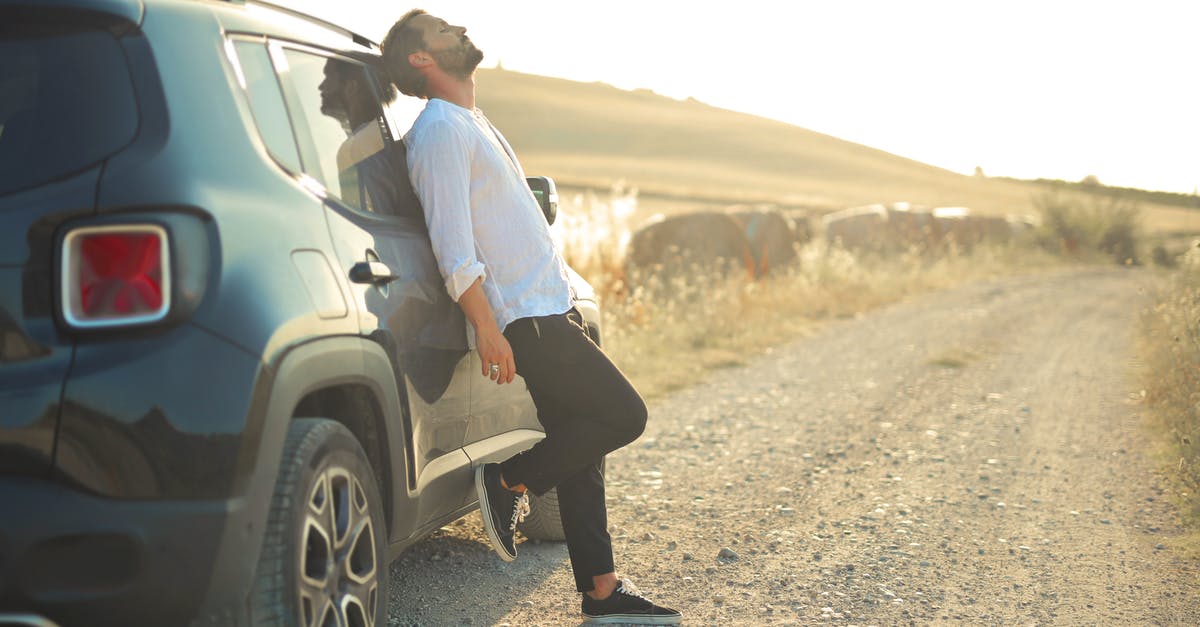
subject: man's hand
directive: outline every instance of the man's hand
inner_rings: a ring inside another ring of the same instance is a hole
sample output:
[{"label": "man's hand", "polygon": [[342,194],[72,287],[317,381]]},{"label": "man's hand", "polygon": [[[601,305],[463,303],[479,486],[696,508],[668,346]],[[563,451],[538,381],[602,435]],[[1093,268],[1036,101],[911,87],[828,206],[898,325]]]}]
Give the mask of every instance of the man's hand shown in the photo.
[{"label": "man's hand", "polygon": [[[514,379],[516,374],[515,365],[512,349],[508,341],[494,324],[477,330],[476,336],[477,348],[482,364],[482,374],[499,384],[511,383]],[[497,365],[498,369],[491,366]]]},{"label": "man's hand", "polygon": [[515,363],[511,346],[498,327],[493,316],[491,309],[482,288],[482,281],[478,279],[460,296],[458,302],[468,320],[475,327],[477,350],[482,362],[482,374],[499,384],[511,383],[516,375]]}]

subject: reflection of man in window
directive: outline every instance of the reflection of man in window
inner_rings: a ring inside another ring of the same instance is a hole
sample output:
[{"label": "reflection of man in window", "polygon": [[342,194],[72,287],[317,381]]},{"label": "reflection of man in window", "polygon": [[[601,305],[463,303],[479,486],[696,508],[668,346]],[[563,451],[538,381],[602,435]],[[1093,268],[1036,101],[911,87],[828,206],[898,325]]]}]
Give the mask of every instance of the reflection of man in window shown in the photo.
[{"label": "reflection of man in window", "polygon": [[[324,79],[319,86],[321,113],[340,121],[348,137],[337,150],[338,179],[341,189],[338,195],[347,204],[374,213],[411,218],[411,225],[424,231],[425,225],[419,203],[409,181],[404,145],[387,140],[381,120],[383,103],[390,102],[396,95],[395,87],[387,80],[370,81],[368,72],[378,72],[380,57],[366,52],[346,51],[341,54],[363,64],[332,58],[324,66]],[[387,316],[386,324],[393,339],[384,341],[396,354],[414,388],[425,402],[433,403],[443,395],[449,384],[455,367],[466,350],[461,310],[443,298],[445,307],[428,297],[414,283],[423,281],[423,277],[417,276],[396,283],[388,296],[391,304],[386,306],[377,292],[369,292],[367,306],[374,313]],[[390,251],[399,257],[400,266],[411,271],[424,265],[416,250],[401,248]],[[373,84],[383,90],[380,99]],[[437,276],[436,269],[430,267],[430,275]],[[438,280],[430,290],[441,288]]]},{"label": "reflection of man in window", "polygon": [[361,65],[340,59],[328,59],[324,69],[324,81],[320,84],[321,112],[341,122],[348,136],[337,152],[337,166],[339,171],[340,197],[350,205],[375,213],[419,216],[404,164],[396,162],[397,151],[388,146],[381,123],[382,111],[381,102],[390,102],[397,93],[389,81],[375,81],[383,93],[378,96],[367,72],[378,67],[381,60],[377,55],[349,50],[343,54],[365,64]]}]

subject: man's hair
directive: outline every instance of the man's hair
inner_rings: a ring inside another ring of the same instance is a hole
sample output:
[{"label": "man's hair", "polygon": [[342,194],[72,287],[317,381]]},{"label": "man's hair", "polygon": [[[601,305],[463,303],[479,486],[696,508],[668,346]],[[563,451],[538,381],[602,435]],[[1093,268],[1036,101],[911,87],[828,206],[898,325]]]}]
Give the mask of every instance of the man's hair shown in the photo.
[{"label": "man's hair", "polygon": [[424,48],[426,44],[422,32],[410,24],[411,20],[417,16],[427,14],[423,9],[412,9],[401,18],[390,28],[381,45],[385,68],[392,81],[401,92],[409,96],[427,98],[425,76],[408,62],[409,55]]},{"label": "man's hair", "polygon": [[[367,71],[375,75],[382,91],[380,95],[382,104],[390,103],[396,96],[396,90],[390,80],[381,56],[370,52],[354,50],[344,50],[339,53],[362,63],[367,67]],[[361,78],[360,74],[354,78]],[[338,71],[344,69],[339,67]]]}]

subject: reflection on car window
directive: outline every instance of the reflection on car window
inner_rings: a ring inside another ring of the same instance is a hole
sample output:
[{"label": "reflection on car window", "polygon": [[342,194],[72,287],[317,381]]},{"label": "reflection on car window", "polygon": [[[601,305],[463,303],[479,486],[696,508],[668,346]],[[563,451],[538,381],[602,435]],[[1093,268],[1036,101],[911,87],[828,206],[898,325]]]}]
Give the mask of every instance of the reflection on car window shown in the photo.
[{"label": "reflection on car window", "polygon": [[294,172],[301,171],[300,160],[279,85],[264,43],[240,41],[234,43],[239,63],[246,82],[245,88],[258,131],[268,150],[278,162]]},{"label": "reflection on car window", "polygon": [[[411,192],[401,145],[393,143],[385,133],[377,81],[373,80],[366,64],[338,57],[327,57],[295,50],[284,50],[288,70],[283,76],[284,84],[297,111],[293,111],[293,121],[305,155],[305,171],[325,186],[329,193],[351,207],[368,212],[391,215],[402,215],[411,211]],[[354,53],[367,62],[376,57],[364,53]]]}]

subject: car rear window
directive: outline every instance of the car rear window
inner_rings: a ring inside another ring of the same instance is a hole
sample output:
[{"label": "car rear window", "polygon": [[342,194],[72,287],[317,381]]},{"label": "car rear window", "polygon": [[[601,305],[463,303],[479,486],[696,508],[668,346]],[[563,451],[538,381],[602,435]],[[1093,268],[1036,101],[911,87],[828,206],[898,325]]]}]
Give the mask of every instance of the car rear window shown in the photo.
[{"label": "car rear window", "polygon": [[77,172],[106,158],[130,142],[137,132],[138,116],[131,78],[120,43],[108,32],[83,26],[20,22],[0,24],[0,195],[34,186]]}]

